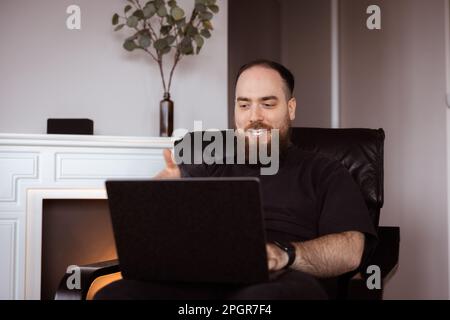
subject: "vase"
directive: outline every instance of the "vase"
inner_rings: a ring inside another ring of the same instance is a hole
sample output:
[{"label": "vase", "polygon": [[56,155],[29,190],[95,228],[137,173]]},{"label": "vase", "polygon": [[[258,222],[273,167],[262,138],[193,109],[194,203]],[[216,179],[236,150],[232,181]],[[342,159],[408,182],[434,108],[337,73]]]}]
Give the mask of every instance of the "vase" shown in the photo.
[{"label": "vase", "polygon": [[160,136],[163,137],[171,137],[173,132],[174,105],[173,101],[170,98],[170,93],[166,92],[164,95],[163,100],[160,101]]}]

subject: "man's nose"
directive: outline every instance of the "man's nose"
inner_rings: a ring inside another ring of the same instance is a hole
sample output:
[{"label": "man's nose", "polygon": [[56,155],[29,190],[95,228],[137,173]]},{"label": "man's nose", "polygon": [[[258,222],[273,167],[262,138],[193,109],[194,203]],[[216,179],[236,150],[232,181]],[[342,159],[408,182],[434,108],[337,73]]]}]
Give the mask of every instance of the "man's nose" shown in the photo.
[{"label": "man's nose", "polygon": [[264,120],[263,113],[263,112],[260,107],[261,106],[255,105],[254,104],[251,108],[251,115],[250,120],[251,122],[262,121]]}]

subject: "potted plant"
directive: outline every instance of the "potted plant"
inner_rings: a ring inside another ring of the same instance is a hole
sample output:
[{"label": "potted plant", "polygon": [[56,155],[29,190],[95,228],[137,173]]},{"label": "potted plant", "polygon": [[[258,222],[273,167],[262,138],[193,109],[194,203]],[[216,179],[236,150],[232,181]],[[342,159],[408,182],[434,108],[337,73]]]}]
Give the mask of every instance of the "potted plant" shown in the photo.
[{"label": "potted plant", "polygon": [[[130,37],[126,38],[123,44],[124,49],[128,51],[141,50],[147,54],[158,64],[164,92],[163,99],[160,103],[160,136],[171,136],[173,131],[173,102],[170,98],[170,91],[175,68],[184,56],[199,54],[206,39],[210,38],[213,27],[211,21],[214,15],[219,12],[219,8],[215,0],[195,0],[195,6],[189,18],[185,15],[185,11],[179,6],[175,0],[153,0],[143,3],[139,0],[128,0],[122,14],[115,13],[111,19],[116,32],[125,27],[130,29],[134,32]],[[174,51],[174,57],[167,82],[164,71],[164,56]]]}]

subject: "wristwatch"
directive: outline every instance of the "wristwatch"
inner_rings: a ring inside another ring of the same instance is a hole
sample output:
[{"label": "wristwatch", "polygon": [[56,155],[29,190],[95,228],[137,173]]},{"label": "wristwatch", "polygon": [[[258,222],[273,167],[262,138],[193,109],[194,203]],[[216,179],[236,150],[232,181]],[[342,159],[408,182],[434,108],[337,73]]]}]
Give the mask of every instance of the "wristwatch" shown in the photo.
[{"label": "wristwatch", "polygon": [[285,269],[289,268],[294,262],[296,257],[296,253],[295,248],[291,243],[282,241],[274,241],[273,243],[288,254],[288,262],[286,266],[283,268]]}]

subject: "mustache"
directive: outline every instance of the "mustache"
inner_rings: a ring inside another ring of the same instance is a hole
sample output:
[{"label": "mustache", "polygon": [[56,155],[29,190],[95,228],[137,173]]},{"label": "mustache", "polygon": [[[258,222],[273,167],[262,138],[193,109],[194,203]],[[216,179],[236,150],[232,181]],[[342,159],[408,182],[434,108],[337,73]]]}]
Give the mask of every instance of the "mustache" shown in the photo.
[{"label": "mustache", "polygon": [[245,127],[245,131],[249,130],[250,129],[258,130],[259,129],[267,129],[265,130],[269,131],[274,128],[271,128],[273,127],[261,121],[256,121],[258,122],[254,122]]}]

